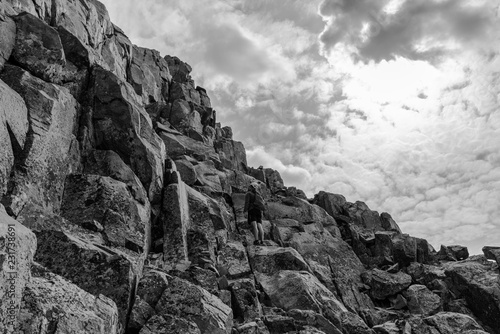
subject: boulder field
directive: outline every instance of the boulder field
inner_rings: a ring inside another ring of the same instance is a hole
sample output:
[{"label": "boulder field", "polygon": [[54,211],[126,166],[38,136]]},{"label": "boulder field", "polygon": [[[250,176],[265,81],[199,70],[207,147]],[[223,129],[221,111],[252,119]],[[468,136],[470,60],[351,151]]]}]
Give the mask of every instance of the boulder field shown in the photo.
[{"label": "boulder field", "polygon": [[[192,67],[176,57],[133,45],[121,30],[111,23],[106,8],[96,0],[5,0],[0,2],[0,307],[0,332],[31,334],[158,334],[163,333],[238,334],[405,334],[500,333],[500,247],[484,247],[484,256],[469,256],[467,248],[457,245],[442,246],[438,252],[425,240],[404,234],[390,214],[373,211],[364,202],[349,203],[342,195],[320,192],[309,200],[302,190],[285,186],[278,170],[248,167],[244,145],[234,139],[231,128],[220,125],[206,89],[197,86],[191,76]],[[263,245],[254,245],[253,235],[243,213],[245,191],[251,183],[256,183],[267,204],[263,225],[266,240]]]}]

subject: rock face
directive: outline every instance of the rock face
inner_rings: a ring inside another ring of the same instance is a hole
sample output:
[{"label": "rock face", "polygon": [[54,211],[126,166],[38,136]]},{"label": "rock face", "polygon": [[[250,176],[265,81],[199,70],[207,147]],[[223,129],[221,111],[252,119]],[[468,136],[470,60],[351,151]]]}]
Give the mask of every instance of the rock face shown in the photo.
[{"label": "rock face", "polygon": [[[340,194],[320,192],[309,200],[303,190],[286,186],[278,171],[269,168],[248,166],[245,149],[231,128],[219,123],[208,91],[196,85],[191,75],[193,68],[181,59],[132,44],[122,30],[111,23],[105,7],[96,0],[4,0],[0,5],[0,232],[0,332],[34,334],[90,333],[143,334],[177,333],[258,334],[292,333],[303,334],[402,334],[489,333],[500,334],[499,244],[484,248],[485,257],[470,257],[465,246],[442,246],[438,253],[423,239],[404,234],[389,213],[378,213],[359,200],[351,204]],[[255,245],[252,227],[244,213],[245,194],[250,184],[255,184],[267,204],[263,217],[264,243]]]},{"label": "rock face", "polygon": [[113,334],[118,333],[118,313],[115,303],[110,299],[102,295],[94,296],[84,291],[61,277],[49,272],[44,268],[35,264],[33,270],[33,278],[24,293],[19,317],[18,330],[23,333],[80,333]]},{"label": "rock face", "polygon": [[3,208],[0,204],[0,284],[2,288],[0,292],[0,330],[5,333],[13,331],[18,323],[19,309],[25,288],[30,284],[31,276],[30,268],[36,248],[36,238],[34,233],[7,215]]}]

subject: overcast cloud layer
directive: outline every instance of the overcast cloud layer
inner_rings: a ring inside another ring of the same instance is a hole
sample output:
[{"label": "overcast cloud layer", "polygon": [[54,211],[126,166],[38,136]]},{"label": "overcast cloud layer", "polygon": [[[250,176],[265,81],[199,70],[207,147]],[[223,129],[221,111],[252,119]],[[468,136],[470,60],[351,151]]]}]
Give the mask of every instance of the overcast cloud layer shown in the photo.
[{"label": "overcast cloud layer", "polygon": [[363,200],[374,210],[389,212],[406,233],[426,238],[437,248],[441,244],[465,244],[474,253],[479,253],[482,245],[500,245],[500,71],[499,8],[493,1],[439,0],[328,0],[321,1],[275,0],[149,0],[139,3],[129,0],[104,0],[113,21],[122,28],[135,44],[159,50],[163,54],[176,55],[193,66],[193,78],[208,90],[220,122],[233,128],[236,139],[244,142],[250,165],[271,167],[280,171],[287,185],[295,185],[311,196],[321,190],[343,194],[350,201]]}]

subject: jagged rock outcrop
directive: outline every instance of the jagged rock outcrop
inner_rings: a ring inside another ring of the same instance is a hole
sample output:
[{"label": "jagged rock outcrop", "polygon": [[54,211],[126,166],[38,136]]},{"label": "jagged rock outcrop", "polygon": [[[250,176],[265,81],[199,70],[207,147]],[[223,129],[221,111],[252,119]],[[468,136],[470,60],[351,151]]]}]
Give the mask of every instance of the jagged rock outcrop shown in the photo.
[{"label": "jagged rock outcrop", "polygon": [[[206,90],[196,85],[191,75],[192,67],[175,56],[161,56],[159,52],[133,45],[123,31],[111,23],[105,7],[96,0],[8,0],[0,2],[0,142],[0,256],[2,289],[0,293],[0,332],[10,333],[97,333],[126,334],[189,333],[291,334],[458,333],[500,333],[499,247],[485,247],[485,257],[471,257],[463,246],[442,246],[438,254],[426,240],[404,234],[390,214],[373,211],[364,202],[349,203],[342,195],[320,192],[310,200],[301,189],[286,186],[278,171],[262,166],[255,168],[248,166],[243,143],[236,141],[232,129],[217,122],[217,114]],[[255,184],[268,206],[263,218],[264,244],[254,245],[254,235],[243,209],[248,185]],[[9,281],[12,242],[16,249],[15,261],[16,281]]]}]

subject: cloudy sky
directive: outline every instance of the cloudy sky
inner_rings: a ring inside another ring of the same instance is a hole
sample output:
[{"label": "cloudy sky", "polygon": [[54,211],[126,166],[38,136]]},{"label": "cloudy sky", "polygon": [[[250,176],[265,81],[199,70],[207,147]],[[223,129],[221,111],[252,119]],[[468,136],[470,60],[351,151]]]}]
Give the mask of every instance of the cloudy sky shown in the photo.
[{"label": "cloudy sky", "polygon": [[342,194],[350,201],[363,200],[374,210],[390,213],[406,233],[426,238],[437,248],[442,244],[464,244],[473,253],[479,253],[483,245],[500,245],[500,10],[498,0],[180,0],[104,0],[114,23],[121,27],[135,44],[159,50],[163,54],[175,55],[192,65],[195,82],[207,89],[221,123],[233,127],[234,137],[246,145],[249,165],[271,167],[280,171],[287,185],[300,187],[311,197],[320,190]]}]

